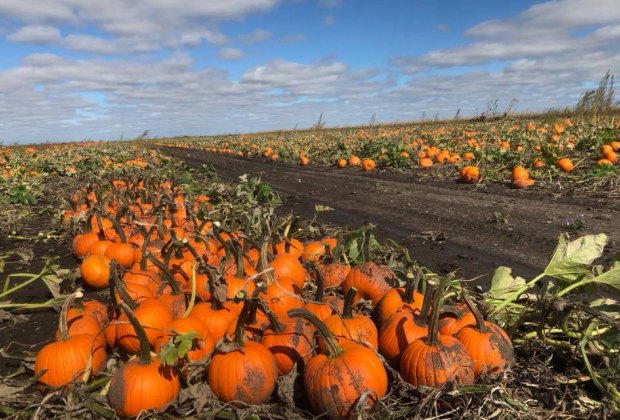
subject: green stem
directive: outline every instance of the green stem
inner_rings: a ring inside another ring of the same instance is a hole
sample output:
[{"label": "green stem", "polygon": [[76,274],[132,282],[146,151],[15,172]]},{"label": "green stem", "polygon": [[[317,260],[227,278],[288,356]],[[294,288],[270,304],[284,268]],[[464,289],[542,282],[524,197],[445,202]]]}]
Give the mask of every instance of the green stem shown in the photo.
[{"label": "green stem", "polygon": [[192,311],[195,303],[196,295],[196,268],[197,264],[195,262],[192,266],[191,287],[191,295],[189,303],[182,317],[183,318],[185,318],[189,316],[189,315]]},{"label": "green stem", "polygon": [[70,307],[75,299],[83,297],[83,293],[79,290],[67,296],[64,302],[61,310],[59,324],[59,329],[60,337],[61,341],[65,341],[69,339],[69,335],[68,322],[67,318]]},{"label": "green stem", "polygon": [[557,293],[556,296],[560,297],[577,288],[592,282],[592,278],[585,278],[568,286]]},{"label": "green stem", "polygon": [[161,262],[154,256],[149,252],[147,252],[147,258],[161,270],[164,275],[164,277],[168,282],[172,290],[172,294],[175,295],[182,293],[177,283],[172,274],[166,265]]},{"label": "green stem", "polygon": [[131,310],[135,310],[139,305],[130,297],[125,288],[118,275],[117,266],[116,262],[113,259],[110,264],[110,272],[112,280],[114,287],[118,292],[123,300],[131,309]]},{"label": "green stem", "polygon": [[132,325],[138,339],[140,343],[140,354],[139,352],[140,360],[144,363],[149,363],[152,361],[150,353],[150,347],[148,339],[144,329],[140,323],[135,316],[132,309],[124,302],[119,305],[124,312]]},{"label": "green stem", "polygon": [[1,299],[18,290],[36,281],[44,276],[47,272],[48,267],[46,265],[39,274],[34,275],[26,274],[23,275],[24,277],[29,276],[34,276],[27,280],[17,285],[10,289],[8,289],[10,282],[10,278],[14,276],[17,277],[16,274],[9,275],[6,280],[3,292],[0,295],[0,299]]},{"label": "green stem", "polygon": [[533,279],[517,290],[509,295],[506,299],[502,300],[489,314],[489,316],[493,316],[502,309],[513,302],[515,300],[522,294],[531,288],[541,279],[547,274],[544,272],[537,276]]},{"label": "green stem", "polygon": [[331,358],[335,358],[341,355],[344,351],[333,334],[325,325],[321,320],[309,311],[305,309],[292,309],[287,312],[288,316],[292,318],[297,317],[301,317],[312,323],[316,327],[319,334],[324,339],[327,344],[329,356]]},{"label": "green stem", "polygon": [[[448,276],[440,281],[439,285],[435,288],[435,292],[433,300],[429,325],[428,334],[427,344],[431,345],[435,345],[439,344],[438,335],[438,325],[440,310],[441,303],[444,296],[445,291],[451,282],[452,278]],[[431,285],[427,285],[428,288]]]},{"label": "green stem", "polygon": [[419,269],[414,278],[408,278],[406,284],[403,299],[404,302],[410,304],[414,303],[415,299],[415,294],[421,277],[422,271]]},{"label": "green stem", "polygon": [[485,323],[484,319],[471,298],[468,293],[466,288],[462,288],[462,296],[467,306],[474,316],[475,317],[477,326],[480,333],[485,333],[489,332],[489,330]]},{"label": "green stem", "polygon": [[351,287],[345,296],[343,311],[341,318],[344,319],[353,319],[353,305],[357,291],[356,287]]}]

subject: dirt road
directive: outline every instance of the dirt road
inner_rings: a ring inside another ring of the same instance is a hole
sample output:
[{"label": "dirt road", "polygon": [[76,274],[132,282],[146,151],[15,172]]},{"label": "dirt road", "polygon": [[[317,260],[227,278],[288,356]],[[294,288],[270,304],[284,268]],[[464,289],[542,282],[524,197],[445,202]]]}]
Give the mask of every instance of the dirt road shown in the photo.
[{"label": "dirt road", "polygon": [[412,257],[433,270],[443,272],[459,269],[462,276],[469,278],[480,276],[487,280],[498,265],[509,265],[517,275],[527,277],[534,275],[544,268],[561,232],[569,231],[574,236],[589,233],[606,233],[612,238],[606,252],[607,258],[617,256],[620,251],[620,225],[620,202],[589,197],[568,197],[539,190],[515,190],[503,185],[494,184],[471,186],[449,181],[422,181],[413,174],[399,174],[388,172],[365,173],[353,168],[344,169],[290,166],[282,163],[276,164],[258,159],[246,159],[184,149],[162,148],[164,152],[198,167],[205,163],[212,164],[224,181],[235,181],[242,173],[257,176],[269,183],[286,199],[284,207],[303,217],[315,216],[315,204],[327,205],[335,210],[317,213],[317,220],[341,226],[358,227],[365,222],[377,224],[379,237],[390,237],[409,247]]}]

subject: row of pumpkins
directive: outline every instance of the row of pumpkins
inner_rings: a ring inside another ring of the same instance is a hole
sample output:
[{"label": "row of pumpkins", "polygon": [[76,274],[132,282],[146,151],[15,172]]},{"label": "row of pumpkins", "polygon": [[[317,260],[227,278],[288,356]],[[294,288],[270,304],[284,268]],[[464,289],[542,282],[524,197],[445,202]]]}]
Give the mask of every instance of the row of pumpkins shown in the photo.
[{"label": "row of pumpkins", "polygon": [[[300,368],[307,398],[314,413],[332,418],[350,417],[358,407],[370,407],[388,391],[388,377],[384,362],[396,367],[404,379],[415,386],[440,386],[446,382],[473,383],[480,373],[504,370],[514,359],[511,341],[500,327],[483,319],[467,292],[462,293],[464,302],[449,306],[442,301],[451,279],[422,281],[421,271],[407,280],[404,288],[388,266],[367,262],[351,267],[336,260],[333,252],[338,242],[333,237],[303,243],[293,238],[258,245],[240,231],[222,232],[215,223],[198,220],[195,215],[210,208],[209,197],[201,196],[190,202],[169,182],[128,182],[116,179],[110,191],[79,190],[73,197],[74,213],[85,217],[85,231],[73,239],[73,254],[81,260],[81,275],[87,289],[110,289],[109,303],[85,298],[80,290],[69,296],[63,304],[56,341],[45,346],[36,357],[35,372],[43,388],[64,388],[102,372],[108,355],[117,352],[131,357],[112,373],[107,395],[110,406],[122,417],[136,416],[144,410],[161,410],[176,400],[182,383],[204,379],[217,399],[237,405],[261,404],[271,399],[278,377]],[[173,361],[159,356],[172,349],[179,353]],[[361,299],[372,302],[372,316],[365,315],[368,304],[360,305]],[[179,350],[182,341],[191,341],[184,351]],[[424,283],[424,295],[417,291],[418,283]]]}]

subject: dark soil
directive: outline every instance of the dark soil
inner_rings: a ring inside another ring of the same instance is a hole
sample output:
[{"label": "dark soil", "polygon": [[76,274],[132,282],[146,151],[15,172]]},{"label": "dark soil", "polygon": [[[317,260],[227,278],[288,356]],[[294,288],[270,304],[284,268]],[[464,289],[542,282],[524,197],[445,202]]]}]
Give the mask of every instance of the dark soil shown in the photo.
[{"label": "dark soil", "polygon": [[[376,224],[379,238],[393,238],[410,249],[411,256],[425,266],[437,272],[449,272],[455,270],[465,278],[483,277],[478,281],[486,284],[499,264],[512,267],[515,274],[526,278],[534,276],[544,269],[561,233],[568,232],[574,237],[590,233],[606,233],[611,238],[606,250],[606,260],[620,257],[620,225],[614,222],[613,215],[620,213],[620,201],[586,195],[567,196],[552,185],[541,185],[527,190],[515,190],[506,185],[494,183],[482,183],[474,186],[462,184],[456,181],[423,178],[413,173],[397,173],[389,171],[377,171],[367,174],[355,168],[300,167],[258,159],[240,158],[187,149],[161,148],[164,152],[198,167],[206,163],[212,165],[223,181],[233,181],[243,174],[259,177],[284,196],[284,209],[304,218],[316,217],[318,221],[335,225],[356,228],[367,222]],[[334,211],[315,212],[316,204],[330,206]]]},{"label": "dark soil", "polygon": [[[11,211],[15,216],[8,222],[4,219],[0,231],[0,254],[18,250],[30,256],[26,262],[16,255],[9,259],[0,278],[2,287],[7,276],[14,273],[24,273],[37,274],[44,268],[46,258],[55,257],[54,263],[63,268],[72,269],[77,266],[75,259],[70,255],[71,245],[68,235],[60,231],[56,213],[62,207],[61,200],[63,194],[57,195],[50,194],[40,198],[38,204],[31,206],[8,206],[2,209],[7,212]],[[20,366],[24,357],[34,353],[47,342],[53,339],[58,324],[56,311],[52,309],[23,310],[13,310],[7,318],[0,317],[0,377],[15,372]],[[53,297],[42,281],[36,281],[6,297],[13,303],[44,303]],[[64,182],[57,179],[51,179],[46,182],[46,191],[71,191],[57,183]],[[16,286],[21,279],[13,279],[10,287]],[[62,287],[71,287],[63,283]]]}]

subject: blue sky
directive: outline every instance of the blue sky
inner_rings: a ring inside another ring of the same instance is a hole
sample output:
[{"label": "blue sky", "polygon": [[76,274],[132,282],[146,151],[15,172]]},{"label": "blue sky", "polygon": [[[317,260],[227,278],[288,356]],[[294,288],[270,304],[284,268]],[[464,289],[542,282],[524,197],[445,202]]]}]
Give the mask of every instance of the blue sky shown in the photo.
[{"label": "blue sky", "polygon": [[607,70],[620,68],[620,8],[615,0],[493,1],[371,0],[190,0],[183,2],[167,0],[1,0],[0,13],[0,141],[7,143],[132,137],[148,129],[153,136],[238,132],[310,126],[322,111],[329,126],[366,123],[374,112],[379,122],[413,120],[426,116],[452,117],[458,108],[467,116],[483,111],[490,100],[500,99],[500,108],[517,99],[517,110],[533,110],[574,104],[583,88],[594,84]]}]

